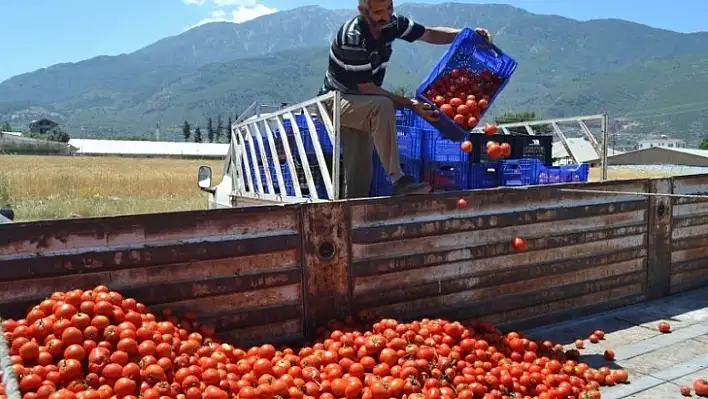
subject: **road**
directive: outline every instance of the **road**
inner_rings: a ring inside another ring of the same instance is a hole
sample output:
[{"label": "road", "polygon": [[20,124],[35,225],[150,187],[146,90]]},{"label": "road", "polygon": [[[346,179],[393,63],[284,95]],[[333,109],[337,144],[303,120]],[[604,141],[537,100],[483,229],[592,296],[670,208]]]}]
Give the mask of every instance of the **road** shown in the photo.
[{"label": "road", "polygon": [[[581,350],[581,360],[596,368],[605,365],[611,368],[625,368],[629,374],[631,383],[602,388],[602,399],[659,399],[682,398],[678,388],[682,385],[689,385],[692,389],[694,380],[700,377],[708,379],[708,286],[701,289],[668,297],[661,300],[647,302],[589,317],[560,323],[527,331],[529,337],[551,340],[574,348],[575,339],[585,338],[585,349]],[[587,338],[596,328],[606,332],[605,339],[596,344],[589,343]],[[657,324],[662,320],[669,322],[673,328],[671,333],[663,334],[658,331]],[[616,354],[614,362],[608,362],[603,357],[604,350],[612,348]]]}]

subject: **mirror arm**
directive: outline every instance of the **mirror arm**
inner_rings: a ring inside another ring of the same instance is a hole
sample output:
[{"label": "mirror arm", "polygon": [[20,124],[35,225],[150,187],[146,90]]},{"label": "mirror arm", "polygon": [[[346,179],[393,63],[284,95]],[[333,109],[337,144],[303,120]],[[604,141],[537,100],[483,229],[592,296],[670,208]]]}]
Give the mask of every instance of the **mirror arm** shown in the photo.
[{"label": "mirror arm", "polygon": [[200,187],[200,190],[211,194],[215,194],[216,190],[216,188],[212,187]]}]

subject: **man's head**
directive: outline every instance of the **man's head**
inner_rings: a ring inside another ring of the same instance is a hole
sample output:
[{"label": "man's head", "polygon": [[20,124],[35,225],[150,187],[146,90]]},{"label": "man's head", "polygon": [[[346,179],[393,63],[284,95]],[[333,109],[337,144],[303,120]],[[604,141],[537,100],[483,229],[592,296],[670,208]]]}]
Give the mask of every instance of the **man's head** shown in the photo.
[{"label": "man's head", "polygon": [[391,22],[393,11],[393,0],[359,0],[358,9],[361,14],[372,28],[380,28],[387,25]]}]

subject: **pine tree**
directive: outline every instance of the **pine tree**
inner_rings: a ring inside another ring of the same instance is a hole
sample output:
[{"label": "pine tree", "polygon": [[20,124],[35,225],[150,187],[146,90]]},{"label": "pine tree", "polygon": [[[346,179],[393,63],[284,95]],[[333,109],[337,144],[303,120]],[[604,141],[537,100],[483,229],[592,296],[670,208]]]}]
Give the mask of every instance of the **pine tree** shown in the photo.
[{"label": "pine tree", "polygon": [[182,130],[185,143],[186,142],[188,142],[191,135],[191,127],[188,121],[186,120],[185,119],[184,124]]},{"label": "pine tree", "polygon": [[210,143],[214,142],[215,134],[215,132],[212,119],[213,118],[209,117],[207,123],[207,138],[209,143]]},{"label": "pine tree", "polygon": [[231,136],[232,128],[232,118],[230,115],[228,119],[228,124],[226,129],[226,133],[228,137],[228,142],[232,142],[231,141],[232,134]]},{"label": "pine tree", "polygon": [[201,143],[202,141],[202,137],[201,130],[199,126],[198,125],[194,131],[194,142],[197,143]]},{"label": "pine tree", "polygon": [[217,124],[215,133],[216,141],[216,142],[220,142],[224,132],[223,119],[222,121],[221,115],[217,115]]}]

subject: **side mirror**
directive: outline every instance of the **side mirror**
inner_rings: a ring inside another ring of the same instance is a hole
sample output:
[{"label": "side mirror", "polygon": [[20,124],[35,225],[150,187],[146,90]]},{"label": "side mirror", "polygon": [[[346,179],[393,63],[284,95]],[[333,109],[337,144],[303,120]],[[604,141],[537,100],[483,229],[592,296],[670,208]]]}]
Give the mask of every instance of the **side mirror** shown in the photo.
[{"label": "side mirror", "polygon": [[212,182],[211,183],[212,177],[212,169],[208,166],[200,166],[198,172],[198,185],[201,190],[212,193],[215,191],[211,186]]}]

